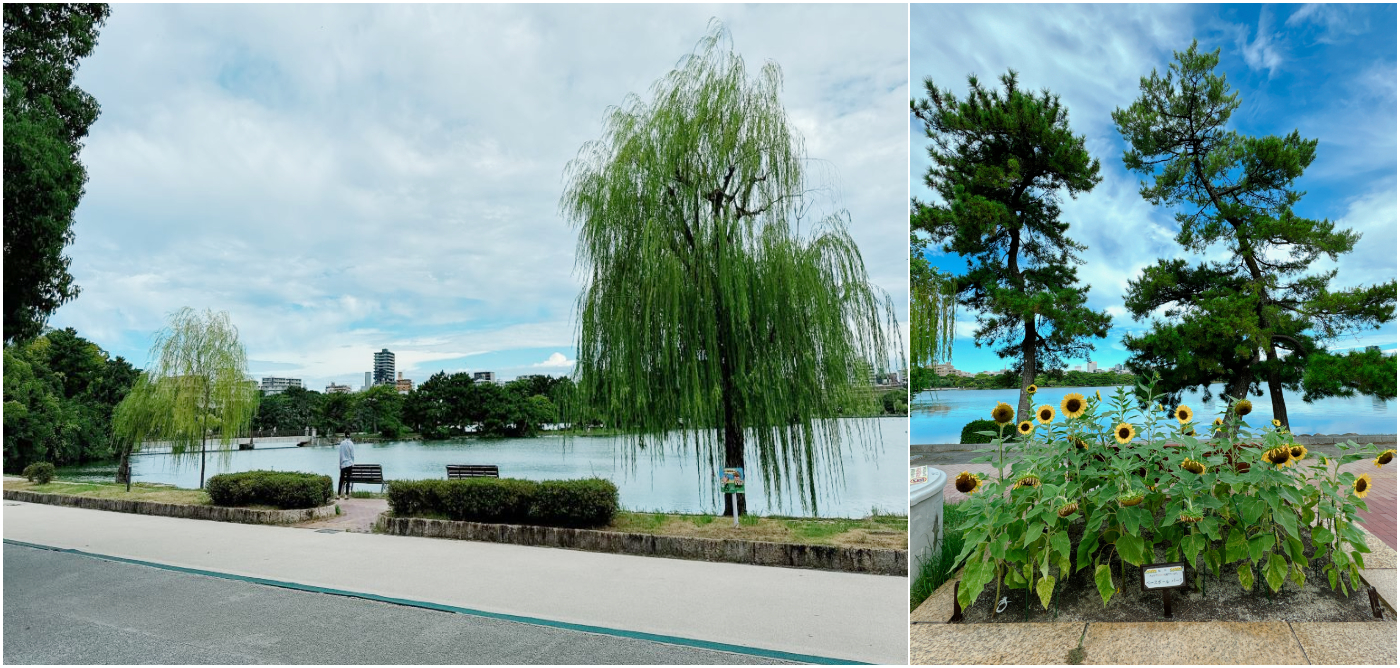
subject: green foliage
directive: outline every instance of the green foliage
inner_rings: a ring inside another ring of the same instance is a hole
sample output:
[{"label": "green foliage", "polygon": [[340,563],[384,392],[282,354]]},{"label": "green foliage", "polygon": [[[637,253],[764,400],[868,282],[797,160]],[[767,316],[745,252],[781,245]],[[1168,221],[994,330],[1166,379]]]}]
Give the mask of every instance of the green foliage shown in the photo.
[{"label": "green foliage", "polygon": [[4,471],[17,472],[31,462],[46,461],[61,465],[111,457],[114,449],[110,436],[113,407],[125,397],[139,373],[124,358],[108,359],[108,354],[70,329],[54,330],[21,344],[6,346],[4,353]]},{"label": "green foliage", "polygon": [[[696,454],[698,475],[713,486],[716,467],[741,465],[777,499],[795,487],[804,508],[816,508],[818,487],[839,481],[842,447],[859,424],[837,420],[867,403],[868,369],[882,370],[893,352],[893,303],[870,280],[842,213],[797,225],[811,205],[803,142],[791,126],[781,102],[781,69],[770,61],[752,78],[721,27],[715,25],[694,51],[651,87],[651,100],[631,95],[606,112],[602,139],[585,144],[567,168],[561,212],[579,230],[577,258],[586,280],[580,298],[576,404],[626,433],[629,454],[667,452],[666,436],[684,427],[685,447]],[[759,461],[745,463],[746,440]]]},{"label": "green foliage", "polygon": [[313,508],[328,504],[333,494],[333,482],[329,476],[307,473],[259,470],[246,472],[221,474],[210,477],[207,482],[207,491],[213,505],[226,506],[268,505],[283,509]]},{"label": "green foliage", "polygon": [[39,462],[28,465],[24,469],[22,474],[28,481],[37,483],[41,485],[47,484],[52,481],[55,475],[55,468],[52,463],[44,462]]},{"label": "green foliage", "polygon": [[99,113],[97,101],[73,83],[78,61],[88,56],[96,43],[97,33],[110,13],[107,4],[6,4],[4,8],[4,320],[3,331],[6,344],[39,335],[49,314],[80,292],[68,270],[70,260],[62,252],[73,239],[73,214],[83,194],[87,172],[78,159],[88,129]]},{"label": "green foliage", "polygon": [[908,415],[908,394],[906,389],[894,389],[881,394],[880,399],[881,406],[884,413],[890,415]]},{"label": "green foliage", "polygon": [[[1353,492],[1357,476],[1339,471],[1341,465],[1379,454],[1377,447],[1340,443],[1341,457],[1308,455],[1281,426],[1256,430],[1227,410],[1221,429],[1208,429],[1212,416],[1194,415],[1184,423],[1156,406],[1165,399],[1153,382],[1100,399],[1090,395],[1084,415],[1036,425],[1030,434],[995,439],[972,463],[995,463],[999,472],[961,504],[968,519],[951,528],[967,537],[957,563],[966,561],[979,579],[964,578],[967,601],[975,601],[985,583],[1033,589],[1044,601],[1055,585],[1079,570],[1092,567],[1095,585],[1107,606],[1120,589],[1137,580],[1130,569],[1150,562],[1183,560],[1198,573],[1235,571],[1241,586],[1250,590],[1260,579],[1276,592],[1290,581],[1301,587],[1310,562],[1321,563],[1331,585],[1346,590],[1347,580],[1359,574],[1365,541],[1354,525],[1366,503]],[[1118,424],[1132,424],[1136,437],[1124,444],[1115,435]],[[1070,544],[1070,528],[1083,525],[1079,545]],[[1310,539],[1316,550],[1311,559],[1305,554],[1303,540]],[[1017,484],[1033,475],[1036,485]],[[1279,463],[1265,459],[1272,450]]]},{"label": "green foliage", "polygon": [[559,421],[558,409],[551,396],[569,397],[572,382],[567,379],[542,376],[526,376],[502,385],[474,381],[468,373],[447,374],[440,371],[411,392],[403,403],[402,422],[429,439],[440,439],[460,436],[470,433],[487,436],[526,437],[538,434],[543,425]]},{"label": "green foliage", "polygon": [[[1100,180],[1098,160],[1090,158],[1083,136],[1074,136],[1059,98],[1046,91],[1039,95],[1018,89],[1014,70],[1001,77],[1002,90],[984,88],[975,76],[968,77],[970,91],[964,100],[947,90],[939,90],[931,78],[925,78],[926,99],[909,103],[914,116],[924,124],[932,163],[924,180],[941,201],[932,203],[915,202],[910,228],[926,234],[947,253],[958,253],[968,260],[968,271],[955,280],[960,304],[979,313],[976,340],[1000,345],[998,356],[1012,359],[1025,387],[1041,369],[1062,368],[1064,357],[1084,358],[1094,349],[1088,338],[1105,338],[1112,318],[1086,307],[1088,286],[1077,287],[1078,252],[1086,248],[1066,235],[1070,224],[1060,220],[1059,195],[1088,193]],[[1023,390],[1017,420],[1029,416],[1029,398]]]},{"label": "green foliage", "polygon": [[995,421],[987,419],[982,420],[975,420],[965,425],[962,430],[959,442],[965,444],[983,444],[990,443],[996,438],[993,436],[988,436],[980,432],[989,432],[1010,431],[1000,429]]},{"label": "green foliage", "polygon": [[253,429],[260,431],[281,431],[304,432],[307,428],[319,426],[323,395],[317,392],[299,387],[290,387],[282,392],[261,398],[252,422]]},{"label": "green foliage", "polygon": [[606,526],[618,511],[618,490],[612,482],[600,479],[587,479],[537,482],[517,479],[475,478],[460,480],[390,481],[388,496],[390,509],[397,516],[444,516],[450,520],[554,526],[587,527]]},{"label": "green foliage", "polygon": [[[1293,186],[1315,158],[1318,141],[1302,139],[1296,131],[1286,136],[1250,137],[1225,128],[1240,100],[1221,74],[1215,74],[1220,52],[1201,53],[1194,40],[1188,51],[1177,53],[1165,76],[1154,71],[1140,81],[1141,96],[1128,107],[1113,111],[1113,120],[1129,147],[1122,156],[1126,167],[1146,177],[1140,192],[1149,203],[1176,208],[1177,242],[1193,255],[1226,255],[1224,260],[1190,266],[1183,260],[1160,260],[1130,284],[1124,304],[1138,321],[1161,310],[1167,319],[1154,319],[1149,333],[1124,338],[1134,371],[1160,370],[1167,393],[1179,397],[1183,390],[1223,381],[1230,396],[1245,396],[1267,383],[1275,417],[1288,425],[1283,389],[1306,389],[1305,400],[1360,392],[1382,397],[1395,397],[1395,362],[1363,355],[1336,359],[1324,342],[1393,320],[1396,306],[1396,282],[1335,290],[1331,285],[1337,269],[1308,274],[1311,263],[1324,256],[1333,261],[1353,250],[1361,235],[1328,221],[1300,218],[1291,209],[1304,194]],[[1349,375],[1347,364],[1359,365]]]},{"label": "green foliage", "polygon": [[910,244],[910,293],[911,365],[933,365],[951,360],[954,334],[956,298],[956,282],[952,276],[939,271],[930,265],[925,255],[928,240],[911,233]]},{"label": "green foliage", "polygon": [[964,547],[963,534],[950,529],[963,523],[964,518],[961,505],[957,503],[943,505],[942,538],[935,551],[923,564],[911,585],[911,611],[916,608],[939,588],[953,575],[952,571],[958,556]]},{"label": "green foliage", "polygon": [[152,348],[151,365],[113,413],[114,435],[120,445],[123,461],[143,442],[149,440],[169,441],[176,458],[199,452],[201,464],[201,488],[204,481],[204,463],[206,444],[211,433],[218,433],[222,451],[227,454],[235,438],[247,432],[257,407],[259,397],[254,383],[247,378],[246,353],[226,312],[197,312],[187,307],[171,314],[168,327],[158,334]]},{"label": "green foliage", "polygon": [[[930,369],[923,369],[921,378],[921,368],[916,367],[913,378],[922,380],[921,389],[963,388],[968,389],[1018,389],[1022,387],[1022,379],[1019,374],[1010,371],[1002,373],[983,373],[968,377],[952,375],[938,376]],[[1101,373],[1069,370],[1038,374],[1033,382],[1040,388],[1057,387],[1079,387],[1083,388],[1106,387],[1121,385],[1132,385],[1139,379],[1134,374]]]}]

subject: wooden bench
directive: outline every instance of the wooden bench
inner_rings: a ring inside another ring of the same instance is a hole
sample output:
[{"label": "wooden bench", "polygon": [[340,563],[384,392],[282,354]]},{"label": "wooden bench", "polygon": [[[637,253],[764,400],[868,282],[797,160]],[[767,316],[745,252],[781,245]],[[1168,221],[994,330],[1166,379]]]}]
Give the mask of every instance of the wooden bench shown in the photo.
[{"label": "wooden bench", "polygon": [[494,465],[446,465],[447,478],[450,480],[480,477],[486,477],[499,478],[498,466]]},{"label": "wooden bench", "polygon": [[382,493],[385,488],[385,482],[383,479],[381,465],[365,464],[367,465],[352,465],[349,469],[346,479],[350,491],[353,491],[353,483],[359,483],[380,484]]}]

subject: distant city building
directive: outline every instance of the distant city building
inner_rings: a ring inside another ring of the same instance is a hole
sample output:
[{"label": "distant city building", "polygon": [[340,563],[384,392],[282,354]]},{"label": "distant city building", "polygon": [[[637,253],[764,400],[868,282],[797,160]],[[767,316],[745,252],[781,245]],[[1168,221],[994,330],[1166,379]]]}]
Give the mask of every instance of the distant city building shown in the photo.
[{"label": "distant city building", "polygon": [[1128,372],[1127,368],[1122,364],[1120,363],[1111,368],[1113,372],[1119,374],[1123,374]]},{"label": "distant city building", "polygon": [[292,378],[270,377],[263,377],[258,388],[266,394],[271,395],[278,394],[292,387],[303,388],[302,379]]},{"label": "distant city building", "polygon": [[1074,365],[1071,370],[1074,371],[1083,371],[1084,369],[1083,365]]},{"label": "distant city building", "polygon": [[368,371],[364,373],[364,384],[362,389],[367,389],[373,384],[372,377],[373,379],[372,372]]},{"label": "distant city building", "polygon": [[1092,361],[1087,361],[1087,372],[1097,372],[1098,368],[1098,364]]},{"label": "distant city building", "polygon": [[496,374],[492,371],[481,371],[473,373],[473,380],[479,382],[496,382]]},{"label": "distant city building", "polygon": [[403,372],[398,372],[396,381],[395,383],[397,391],[402,394],[407,394],[413,390],[413,380],[403,378]]},{"label": "distant city building", "polygon": [[957,371],[951,363],[937,363],[934,368],[935,372],[938,376],[946,376],[954,373]]},{"label": "distant city building", "polygon": [[350,385],[342,385],[331,383],[326,386],[325,391],[326,394],[337,393],[349,393],[352,391]]},{"label": "distant city building", "polygon": [[395,381],[395,355],[386,349],[383,349],[379,352],[374,354],[374,373],[373,380],[375,385],[384,384],[393,384]]}]

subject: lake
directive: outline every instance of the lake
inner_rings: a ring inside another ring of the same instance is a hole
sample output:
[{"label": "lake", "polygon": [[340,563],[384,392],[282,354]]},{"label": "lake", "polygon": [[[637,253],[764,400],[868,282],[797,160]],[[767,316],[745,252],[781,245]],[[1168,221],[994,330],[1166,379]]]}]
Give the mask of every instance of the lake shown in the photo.
[{"label": "lake", "polygon": [[[577,437],[543,436],[525,439],[458,439],[431,442],[403,441],[356,445],[356,464],[381,464],[386,479],[445,478],[445,464],[496,464],[501,476],[536,480],[600,477],[612,480],[619,488],[621,505],[627,510],[717,514],[723,508],[719,494],[700,482],[694,454],[677,454],[669,444],[663,459],[643,452],[629,465],[619,439],[610,437]],[[819,486],[818,516],[862,518],[878,507],[882,512],[907,513],[907,422],[903,417],[860,420],[868,446],[853,438],[843,454],[844,485]],[[337,450],[333,446],[268,448],[209,455],[207,475],[261,469],[312,472],[338,476]],[[169,454],[138,454],[133,460],[135,480],[195,488],[199,479],[198,455],[179,461]],[[751,463],[746,488],[749,512],[767,515],[803,515],[798,498],[786,493],[780,499],[769,494]],[[64,477],[114,478],[115,465],[63,470]],[[745,461],[757,463],[757,452],[748,451]],[[379,491],[374,485],[357,485],[355,489]]]},{"label": "lake", "polygon": [[[963,426],[976,419],[990,419],[990,412],[999,400],[1016,407],[1019,390],[940,390],[919,393],[910,404],[911,444],[958,443]],[[1395,434],[1397,426],[1396,401],[1357,396],[1349,398],[1329,398],[1310,403],[1302,402],[1302,392],[1284,391],[1292,432],[1296,434]],[[1183,401],[1195,411],[1197,423],[1209,423],[1226,408],[1220,397],[1223,385],[1215,385],[1210,388],[1214,398],[1211,407],[1204,407],[1200,393],[1183,395]],[[1059,403],[1066,394],[1077,392],[1089,396],[1097,389],[1107,399],[1117,388],[1079,388],[1040,388],[1035,396],[1034,405],[1050,404],[1055,407],[1059,419]],[[1273,418],[1271,403],[1266,394],[1249,396],[1254,408],[1245,421],[1255,428],[1268,425]]]}]

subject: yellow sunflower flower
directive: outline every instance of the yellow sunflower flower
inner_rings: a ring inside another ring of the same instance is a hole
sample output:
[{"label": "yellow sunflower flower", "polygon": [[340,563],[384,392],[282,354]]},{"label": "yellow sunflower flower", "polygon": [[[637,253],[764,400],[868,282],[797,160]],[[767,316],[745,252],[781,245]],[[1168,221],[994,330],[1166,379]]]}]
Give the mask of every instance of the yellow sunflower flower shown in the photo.
[{"label": "yellow sunflower flower", "polygon": [[1015,486],[1022,487],[1038,487],[1041,483],[1041,482],[1037,474],[1032,473],[1021,477],[1017,482]]},{"label": "yellow sunflower flower", "polygon": [[1060,408],[1067,418],[1076,418],[1081,416],[1087,408],[1085,398],[1080,394],[1076,393],[1072,393],[1065,396],[1060,404]]},{"label": "yellow sunflower flower", "polygon": [[1223,423],[1221,418],[1215,418],[1213,422],[1213,425],[1218,427],[1222,425]]},{"label": "yellow sunflower flower", "polygon": [[1193,413],[1191,409],[1185,405],[1179,405],[1175,411],[1174,414],[1180,424],[1186,424],[1192,419]]},{"label": "yellow sunflower flower", "polygon": [[1035,384],[1031,384],[1024,389],[1029,394],[1033,394],[1037,392],[1039,388]]},{"label": "yellow sunflower flower", "polygon": [[1031,421],[1027,420],[1020,423],[1017,427],[1018,432],[1023,435],[1029,434],[1033,431],[1034,427]]},{"label": "yellow sunflower flower", "polygon": [[1308,452],[1305,446],[1296,444],[1290,447],[1290,454],[1293,461],[1300,461],[1306,458]]},{"label": "yellow sunflower flower", "polygon": [[1118,443],[1123,444],[1129,443],[1136,435],[1135,427],[1127,423],[1121,423],[1114,429],[1114,436]]},{"label": "yellow sunflower flower", "polygon": [[1102,400],[1100,392],[1097,390],[1095,390],[1095,395],[1096,399],[1101,401]]},{"label": "yellow sunflower flower", "polygon": [[1057,511],[1057,515],[1062,518],[1067,517],[1078,510],[1078,504],[1074,502],[1063,504]]},{"label": "yellow sunflower flower", "polygon": [[1183,435],[1188,436],[1196,436],[1196,432],[1193,426],[1190,426],[1183,430]]},{"label": "yellow sunflower flower", "polygon": [[980,488],[982,484],[982,480],[978,477],[972,474],[967,471],[963,471],[955,480],[955,489],[960,492],[966,494],[976,493]]},{"label": "yellow sunflower flower", "polygon": [[1235,404],[1234,412],[1241,418],[1249,414],[1252,410],[1252,403],[1248,400],[1241,400]]},{"label": "yellow sunflower flower", "polygon": [[1275,420],[1272,420],[1272,424],[1275,428],[1281,426],[1281,421],[1277,419],[1273,419]]},{"label": "yellow sunflower flower", "polygon": [[1047,405],[1043,405],[1037,409],[1036,419],[1042,424],[1048,424],[1053,421],[1055,414],[1053,407]]},{"label": "yellow sunflower flower", "polygon": [[1373,462],[1377,468],[1381,468],[1386,464],[1390,463],[1394,458],[1397,450],[1389,449],[1382,452]]},{"label": "yellow sunflower flower", "polygon": [[1183,461],[1181,465],[1183,469],[1198,475],[1204,474],[1206,469],[1202,463],[1188,458]]},{"label": "yellow sunflower flower", "polygon": [[1365,498],[1371,487],[1371,478],[1369,474],[1361,474],[1353,484],[1353,494],[1358,498]]},{"label": "yellow sunflower flower", "polygon": [[1015,413],[1015,409],[1003,402],[998,402],[991,414],[994,421],[999,425],[1004,425],[1009,424],[1014,421]]},{"label": "yellow sunflower flower", "polygon": [[1288,448],[1282,447],[1278,447],[1266,451],[1263,455],[1262,460],[1274,464],[1280,469],[1287,465],[1292,461],[1292,457]]}]

